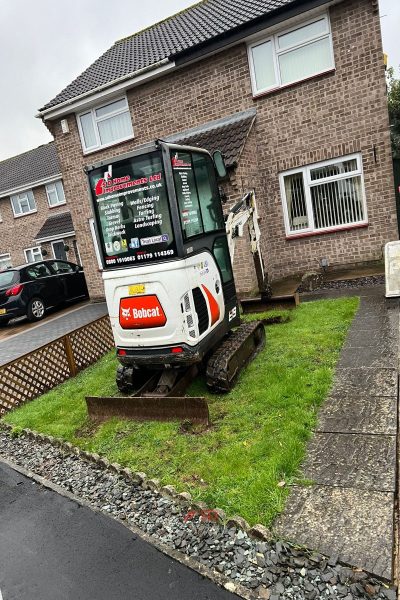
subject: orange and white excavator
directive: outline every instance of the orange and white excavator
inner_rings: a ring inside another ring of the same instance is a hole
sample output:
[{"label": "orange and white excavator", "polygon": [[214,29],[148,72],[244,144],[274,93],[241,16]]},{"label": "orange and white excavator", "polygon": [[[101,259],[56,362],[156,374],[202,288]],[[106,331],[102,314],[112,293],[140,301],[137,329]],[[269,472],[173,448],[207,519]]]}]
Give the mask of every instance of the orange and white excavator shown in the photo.
[{"label": "orange and white excavator", "polygon": [[217,152],[212,156],[206,150],[158,141],[128,154],[87,167],[96,232],[103,269],[105,294],[120,366],[117,373],[117,383],[120,391],[165,396],[181,393],[201,366],[205,368],[208,387],[222,392],[231,389],[240,370],[265,344],[264,325],[259,322],[241,324],[238,301],[232,267],[232,260],[236,238],[243,234],[245,224],[249,225],[251,248],[255,261],[260,290],[265,290],[266,278],[260,252],[260,237],[254,193],[250,192],[224,217],[217,180],[227,175],[221,152]]}]

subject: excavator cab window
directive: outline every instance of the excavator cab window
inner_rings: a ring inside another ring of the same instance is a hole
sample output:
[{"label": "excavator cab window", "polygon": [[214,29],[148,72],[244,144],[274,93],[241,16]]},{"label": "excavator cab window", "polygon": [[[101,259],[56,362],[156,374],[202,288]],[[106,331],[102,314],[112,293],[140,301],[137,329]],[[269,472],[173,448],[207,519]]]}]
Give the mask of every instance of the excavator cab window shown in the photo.
[{"label": "excavator cab window", "polygon": [[218,265],[220,270],[223,284],[227,283],[233,280],[233,274],[228,246],[227,241],[225,236],[216,238],[213,247],[213,254]]},{"label": "excavator cab window", "polygon": [[91,188],[103,262],[106,269],[166,260],[176,257],[177,252],[161,153],[157,151],[127,158],[106,166],[99,167],[90,171],[89,180]]},{"label": "excavator cab window", "polygon": [[204,234],[225,229],[223,214],[216,181],[214,166],[209,155],[202,153],[184,151],[172,153],[172,165],[176,192],[183,235],[185,240]]}]

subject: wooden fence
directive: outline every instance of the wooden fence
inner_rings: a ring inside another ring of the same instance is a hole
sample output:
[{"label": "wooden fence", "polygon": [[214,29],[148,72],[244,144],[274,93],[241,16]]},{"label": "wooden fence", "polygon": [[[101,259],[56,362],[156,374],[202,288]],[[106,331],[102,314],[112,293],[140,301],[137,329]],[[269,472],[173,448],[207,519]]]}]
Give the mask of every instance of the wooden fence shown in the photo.
[{"label": "wooden fence", "polygon": [[95,362],[114,346],[114,342],[109,317],[104,316],[21,357],[0,367],[0,416],[28,401],[32,400],[68,379]]}]

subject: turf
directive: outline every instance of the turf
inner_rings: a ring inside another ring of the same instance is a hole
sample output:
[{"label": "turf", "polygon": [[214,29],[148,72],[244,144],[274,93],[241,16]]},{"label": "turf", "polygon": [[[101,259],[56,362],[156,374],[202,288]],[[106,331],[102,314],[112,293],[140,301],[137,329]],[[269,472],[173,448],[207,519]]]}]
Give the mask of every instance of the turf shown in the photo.
[{"label": "turf", "polygon": [[166,484],[175,484],[179,491],[190,491],[195,498],[205,501],[210,507],[220,507],[230,515],[239,514],[253,524],[258,522],[268,526],[283,507],[289,486],[301,475],[299,470],[316,417],[316,411],[328,393],[340,349],[359,302],[358,297],[305,303],[291,313],[291,318],[282,324],[267,326],[267,346],[241,375],[234,390],[226,395],[209,395],[201,377],[190,387],[189,394],[208,396],[212,424],[210,428],[193,427],[188,423],[136,423],[114,419],[96,428],[92,427],[86,418],[85,395],[112,395],[118,393],[114,382],[116,363],[113,352],[77,376],[38,399],[7,415],[5,420],[17,428],[24,427],[65,439],[84,449],[104,455],[111,461],[142,471]]}]

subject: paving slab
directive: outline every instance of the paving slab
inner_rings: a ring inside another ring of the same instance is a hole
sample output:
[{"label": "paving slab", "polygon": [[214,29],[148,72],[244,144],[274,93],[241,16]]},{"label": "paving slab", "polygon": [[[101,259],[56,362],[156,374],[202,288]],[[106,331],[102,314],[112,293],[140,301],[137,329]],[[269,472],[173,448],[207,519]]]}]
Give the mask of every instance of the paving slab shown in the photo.
[{"label": "paving slab", "polygon": [[397,351],[393,344],[389,339],[383,344],[378,343],[374,345],[354,347],[343,347],[338,364],[338,368],[356,368],[360,367],[397,369],[398,359]]},{"label": "paving slab", "polygon": [[389,302],[383,298],[384,289],[338,290],[331,294],[322,291],[319,297],[361,296],[359,310],[351,326],[338,363],[332,389],[320,411],[316,433],[310,442],[303,470],[305,478],[314,480],[315,486],[293,486],[284,512],[276,523],[277,533],[296,543],[303,544],[329,555],[339,555],[342,561],[362,568],[380,577],[392,579],[392,555],[394,547],[394,518],[396,475],[396,455],[398,399],[399,301]]},{"label": "paving slab", "polygon": [[361,394],[339,395],[331,394],[327,399],[319,413],[316,431],[325,432],[359,433],[382,434],[395,435],[397,431],[397,398],[393,396],[389,397],[373,396],[366,394]]},{"label": "paving slab", "polygon": [[382,333],[382,330],[364,329],[350,330],[343,348],[354,347],[362,347],[375,346],[379,344],[380,347],[389,349],[393,347],[393,343],[397,338],[389,332]]},{"label": "paving slab", "polygon": [[345,394],[353,394],[366,393],[372,396],[388,396],[397,397],[397,386],[398,374],[397,369],[389,368],[381,368],[377,369],[361,367],[362,368],[342,368],[337,371],[334,383],[334,389],[336,393]]},{"label": "paving slab", "polygon": [[275,524],[275,532],[284,538],[314,549],[329,556],[338,555],[341,561],[364,569],[380,577],[392,580],[393,514],[394,494],[390,492],[380,492],[358,489],[321,486],[298,487],[294,486],[284,511]]},{"label": "paving slab", "polygon": [[395,491],[396,479],[396,436],[362,434],[322,433],[318,432],[313,437],[308,445],[307,458],[303,467],[304,477],[320,485],[352,487],[378,491]]}]

